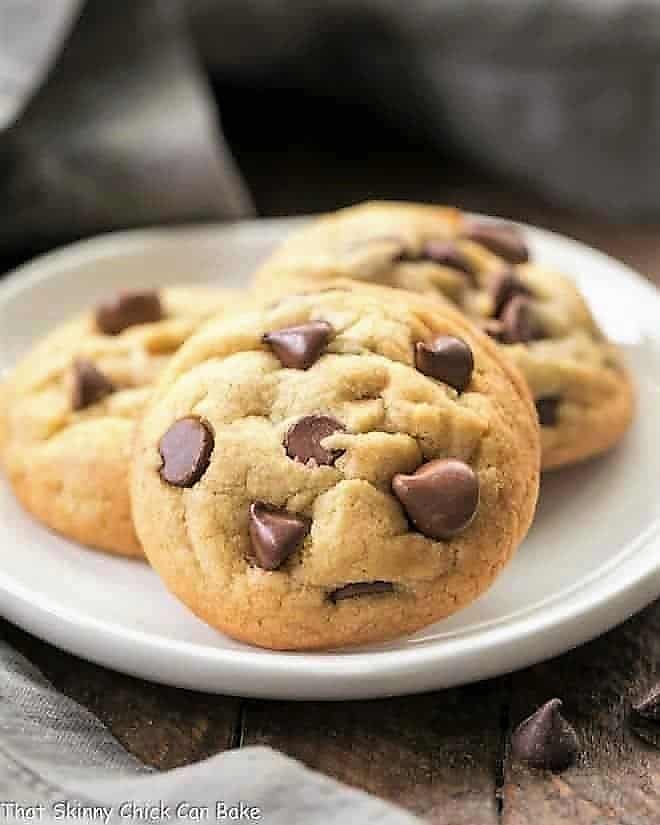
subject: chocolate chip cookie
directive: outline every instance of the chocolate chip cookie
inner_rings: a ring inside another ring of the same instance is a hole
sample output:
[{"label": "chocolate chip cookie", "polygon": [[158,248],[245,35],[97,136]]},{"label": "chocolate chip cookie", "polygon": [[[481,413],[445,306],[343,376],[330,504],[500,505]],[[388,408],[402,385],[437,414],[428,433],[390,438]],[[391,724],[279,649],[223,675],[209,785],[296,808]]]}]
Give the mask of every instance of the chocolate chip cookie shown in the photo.
[{"label": "chocolate chip cookie", "polygon": [[373,203],[346,209],[313,222],[287,240],[259,271],[256,282],[259,292],[271,290],[280,282],[298,278],[315,281],[342,276],[448,298],[492,337],[523,373],[533,393],[542,430],[542,462],[545,469],[575,462],[610,449],[623,436],[632,419],[635,393],[616,347],[600,332],[582,296],[571,281],[531,260],[531,253],[522,231],[513,225],[469,219],[456,209],[397,203]]},{"label": "chocolate chip cookie", "polygon": [[109,298],[93,310],[57,328],[24,357],[0,389],[0,450],[4,468],[16,495],[29,512],[58,532],[91,546],[129,556],[142,556],[131,518],[128,485],[128,471],[135,420],[143,408],[156,375],[186,339],[208,318],[239,303],[238,292],[203,288],[169,288],[165,290],[124,292]]},{"label": "chocolate chip cookie", "polygon": [[385,287],[363,287],[354,282],[312,294],[283,297],[273,306],[212,322],[186,343],[162,374],[137,430],[131,484],[135,526],[150,562],[172,592],[209,624],[244,642],[277,649],[327,648],[387,639],[416,630],[462,608],[488,587],[527,533],[537,498],[540,451],[536,414],[525,382],[492,342],[449,305]]}]

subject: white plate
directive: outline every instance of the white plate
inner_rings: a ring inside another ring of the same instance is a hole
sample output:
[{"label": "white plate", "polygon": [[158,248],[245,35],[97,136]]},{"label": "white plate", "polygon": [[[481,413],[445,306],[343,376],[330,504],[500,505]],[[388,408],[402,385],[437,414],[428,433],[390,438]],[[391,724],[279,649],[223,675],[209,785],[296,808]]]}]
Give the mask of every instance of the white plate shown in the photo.
[{"label": "white plate", "polygon": [[[605,458],[545,478],[536,523],[520,551],[489,592],[462,612],[409,638],[379,646],[324,654],[291,654],[259,650],[229,640],[201,623],[166,592],[147,565],[88,551],[45,530],[20,511],[5,483],[0,486],[0,607],[6,617],[31,632],[75,654],[140,677],[188,688],[249,696],[303,699],[376,697],[444,687],[500,674],[557,654],[607,630],[660,595],[660,424],[657,405],[660,373],[660,298],[655,289],[626,267],[589,248],[550,233],[527,228],[536,259],[574,275],[608,334],[624,347],[639,390],[639,416],[623,445]],[[118,286],[157,285],[181,281],[213,281],[229,285],[245,284],[253,267],[292,226],[292,221],[266,221],[231,226],[123,233],[79,244],[42,258],[16,272],[0,286],[0,367],[5,368],[39,335],[61,319]]]}]

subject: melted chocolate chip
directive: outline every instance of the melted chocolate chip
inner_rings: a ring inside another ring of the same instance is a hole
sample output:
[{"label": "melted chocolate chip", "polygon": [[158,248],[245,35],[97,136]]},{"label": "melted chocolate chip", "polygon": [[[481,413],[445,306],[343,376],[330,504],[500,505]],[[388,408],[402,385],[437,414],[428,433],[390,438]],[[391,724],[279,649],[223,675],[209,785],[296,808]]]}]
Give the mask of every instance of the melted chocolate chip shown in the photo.
[{"label": "melted chocolate chip", "polygon": [[511,741],[513,757],[533,767],[558,772],[565,770],[575,761],[578,751],[577,737],[574,729],[559,712],[563,702],[556,698],[545,703],[533,714],[522,722],[513,733]]},{"label": "melted chocolate chip", "polygon": [[455,459],[437,459],[422,465],[413,475],[398,474],[394,476],[392,483],[393,490],[413,524],[422,534],[435,539],[447,539],[467,528],[475,517],[479,502],[479,481],[471,467],[463,462]]},{"label": "melted chocolate chip", "polygon": [[96,312],[96,323],[99,330],[107,335],[115,335],[132,326],[160,321],[163,317],[163,310],[158,293],[154,291],[122,291],[115,297],[99,305]]},{"label": "melted chocolate chip", "polygon": [[317,465],[332,465],[341,454],[342,450],[326,450],[321,445],[321,441],[336,432],[346,431],[344,425],[333,417],[321,415],[310,415],[299,419],[288,431],[285,437],[285,449],[289,457],[305,464],[312,459]]},{"label": "melted chocolate chip", "polygon": [[429,261],[455,270],[467,277],[472,285],[476,287],[476,281],[474,269],[468,257],[460,250],[456,244],[450,241],[441,239],[431,239],[426,242],[418,253],[412,253],[402,249],[395,260],[404,263],[412,263],[424,261]]},{"label": "melted chocolate chip", "polygon": [[518,228],[510,224],[473,221],[469,223],[463,233],[464,237],[485,247],[496,255],[513,264],[521,264],[529,261],[529,252],[521,232]]},{"label": "melted chocolate chip", "polygon": [[519,343],[525,343],[541,337],[541,331],[534,317],[532,302],[526,297],[519,295],[511,299],[504,308],[500,317],[503,328],[503,341],[510,344]]},{"label": "melted chocolate chip", "polygon": [[86,359],[77,359],[73,365],[73,382],[71,398],[73,410],[80,410],[99,402],[104,398],[116,391],[115,385],[90,361]]},{"label": "melted chocolate chip", "polygon": [[250,505],[249,518],[249,530],[253,552],[257,564],[262,568],[268,570],[274,570],[280,567],[283,563],[302,543],[310,528],[309,520],[259,501],[255,501]]},{"label": "melted chocolate chip", "polygon": [[557,396],[547,396],[536,400],[536,408],[539,422],[542,427],[555,427],[558,423],[558,412],[561,399]]},{"label": "melted chocolate chip", "polygon": [[214,445],[214,437],[210,425],[198,417],[191,416],[180,419],[173,424],[162,437],[159,444],[159,451],[163,462],[159,472],[162,479],[173,486],[182,487],[192,487],[207,471]]},{"label": "melted chocolate chip", "polygon": [[474,268],[469,259],[459,248],[456,244],[448,241],[431,239],[425,243],[422,254],[424,259],[456,270],[467,276],[474,285],[476,284]]},{"label": "melted chocolate chip", "polygon": [[383,581],[367,581],[350,583],[342,586],[329,593],[328,598],[331,602],[335,603],[339,601],[367,595],[386,594],[394,592],[394,586],[391,582]]},{"label": "melted chocolate chip", "polygon": [[450,336],[439,336],[430,342],[417,342],[415,352],[415,363],[418,370],[424,374],[450,385],[460,393],[467,387],[470,381],[474,367],[474,361],[471,348],[461,339]]},{"label": "melted chocolate chip", "polygon": [[320,356],[327,345],[333,332],[332,326],[324,321],[311,321],[305,324],[269,332],[263,336],[263,342],[268,345],[284,367],[303,370],[309,368]]},{"label": "melted chocolate chip", "polygon": [[505,270],[494,275],[489,286],[489,290],[493,301],[493,314],[496,318],[500,317],[507,304],[517,295],[529,296],[531,294],[529,289],[514,273],[509,270]]}]

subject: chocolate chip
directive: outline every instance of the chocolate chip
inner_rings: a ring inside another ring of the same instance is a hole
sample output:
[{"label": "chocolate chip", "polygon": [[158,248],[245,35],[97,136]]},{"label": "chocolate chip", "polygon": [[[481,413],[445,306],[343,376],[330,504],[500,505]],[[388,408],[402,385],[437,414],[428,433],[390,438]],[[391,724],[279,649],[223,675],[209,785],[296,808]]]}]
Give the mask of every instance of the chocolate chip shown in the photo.
[{"label": "chocolate chip", "polygon": [[463,462],[455,459],[437,459],[424,464],[412,475],[398,474],[394,476],[392,483],[393,490],[415,527],[426,536],[436,539],[446,539],[467,528],[475,516],[479,502],[479,484],[477,476],[469,466]]},{"label": "chocolate chip", "polygon": [[391,593],[395,590],[392,582],[382,581],[369,581],[367,582],[357,582],[351,583],[341,586],[328,594],[328,598],[331,602],[335,603],[339,601],[367,595],[371,595]]},{"label": "chocolate chip", "polygon": [[336,432],[346,431],[344,425],[333,417],[321,415],[310,415],[300,419],[290,427],[285,437],[285,449],[289,457],[305,464],[312,459],[318,465],[332,465],[341,454],[342,450],[326,450],[321,445],[321,441]]},{"label": "chocolate chip", "polygon": [[259,501],[255,501],[250,505],[249,516],[249,530],[254,556],[257,564],[262,568],[268,570],[274,570],[280,567],[283,563],[300,545],[308,533],[310,528],[309,520]]},{"label": "chocolate chip", "polygon": [[454,243],[448,241],[432,239],[426,242],[423,248],[422,255],[424,259],[457,270],[467,276],[468,276],[473,285],[476,285],[474,268],[469,259]]},{"label": "chocolate chip", "polygon": [[521,264],[529,261],[529,251],[524,241],[522,234],[518,228],[510,224],[473,221],[469,223],[463,233],[464,237],[485,247],[493,253],[513,264]]},{"label": "chocolate chip", "polygon": [[210,425],[198,417],[189,416],[177,420],[162,437],[159,444],[159,451],[163,462],[160,471],[161,478],[169,484],[179,487],[192,487],[207,471],[214,445],[214,437]]},{"label": "chocolate chip", "polygon": [[633,705],[633,709],[636,715],[646,720],[656,721],[660,721],[660,683],[653,687],[643,699]]},{"label": "chocolate chip", "polygon": [[116,391],[115,385],[90,361],[86,359],[77,359],[73,365],[72,408],[76,410],[81,410],[96,403]]},{"label": "chocolate chip", "polygon": [[309,368],[320,356],[329,341],[333,331],[332,325],[324,321],[312,321],[305,324],[266,333],[263,337],[263,342],[268,345],[284,367],[303,370]]},{"label": "chocolate chip", "polygon": [[416,367],[419,371],[451,386],[460,393],[468,386],[474,367],[474,361],[471,348],[461,339],[450,336],[439,336],[429,343],[421,342],[416,343],[415,360]]},{"label": "chocolate chip", "polygon": [[415,253],[404,250],[400,252],[396,260],[400,262],[409,263],[424,261],[430,261],[446,267],[454,269],[467,276],[474,286],[476,283],[474,269],[468,257],[453,242],[441,239],[432,239],[425,242],[421,250]]},{"label": "chocolate chip", "polygon": [[513,297],[520,295],[529,296],[531,293],[529,289],[514,273],[509,270],[504,270],[494,275],[489,286],[489,290],[493,301],[493,314],[496,318],[500,317],[503,310]]},{"label": "chocolate chip", "polygon": [[558,410],[561,398],[554,396],[547,396],[536,400],[536,408],[540,425],[543,427],[555,427],[558,422]]},{"label": "chocolate chip", "polygon": [[158,293],[154,291],[122,291],[113,298],[99,305],[96,311],[96,323],[100,331],[109,335],[115,335],[132,326],[157,322],[163,318],[163,310]]},{"label": "chocolate chip", "polygon": [[503,343],[525,343],[541,337],[541,331],[534,317],[532,303],[528,298],[519,295],[511,299],[505,307],[500,317],[503,328]]},{"label": "chocolate chip", "polygon": [[577,737],[574,729],[559,712],[563,702],[556,698],[545,703],[533,714],[522,722],[513,733],[511,742],[513,757],[533,767],[558,772],[565,770],[575,761],[578,751]]}]

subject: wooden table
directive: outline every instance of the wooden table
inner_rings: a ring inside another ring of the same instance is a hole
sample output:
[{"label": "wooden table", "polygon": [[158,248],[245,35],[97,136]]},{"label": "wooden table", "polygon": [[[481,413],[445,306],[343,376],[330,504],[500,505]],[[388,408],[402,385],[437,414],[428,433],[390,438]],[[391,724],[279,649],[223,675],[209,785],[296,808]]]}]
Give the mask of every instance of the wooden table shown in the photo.
[{"label": "wooden table", "polygon": [[[198,694],[145,683],[76,659],[6,624],[1,626],[7,639],[39,666],[55,686],[96,713],[125,747],[150,765],[166,769],[203,759],[220,751],[255,744],[268,744],[344,781],[397,802],[433,822],[449,825],[537,825],[571,823],[643,825],[660,822],[660,749],[634,734],[628,718],[631,702],[642,695],[656,677],[660,659],[660,601],[602,638],[549,662],[509,676],[443,692],[386,700],[336,703],[301,703],[258,701]],[[239,159],[254,187],[262,213],[273,214],[329,208],[365,197],[404,197],[443,201],[525,220],[569,234],[621,258],[660,283],[660,226],[617,225],[548,207],[532,195],[512,194],[512,187],[453,170],[414,150],[396,151],[371,152],[368,163],[360,153],[340,158],[299,151],[295,166],[263,151],[244,151]],[[512,726],[553,695],[565,700],[565,715],[575,724],[583,750],[579,765],[558,776],[531,773],[511,764],[508,742]]]}]

